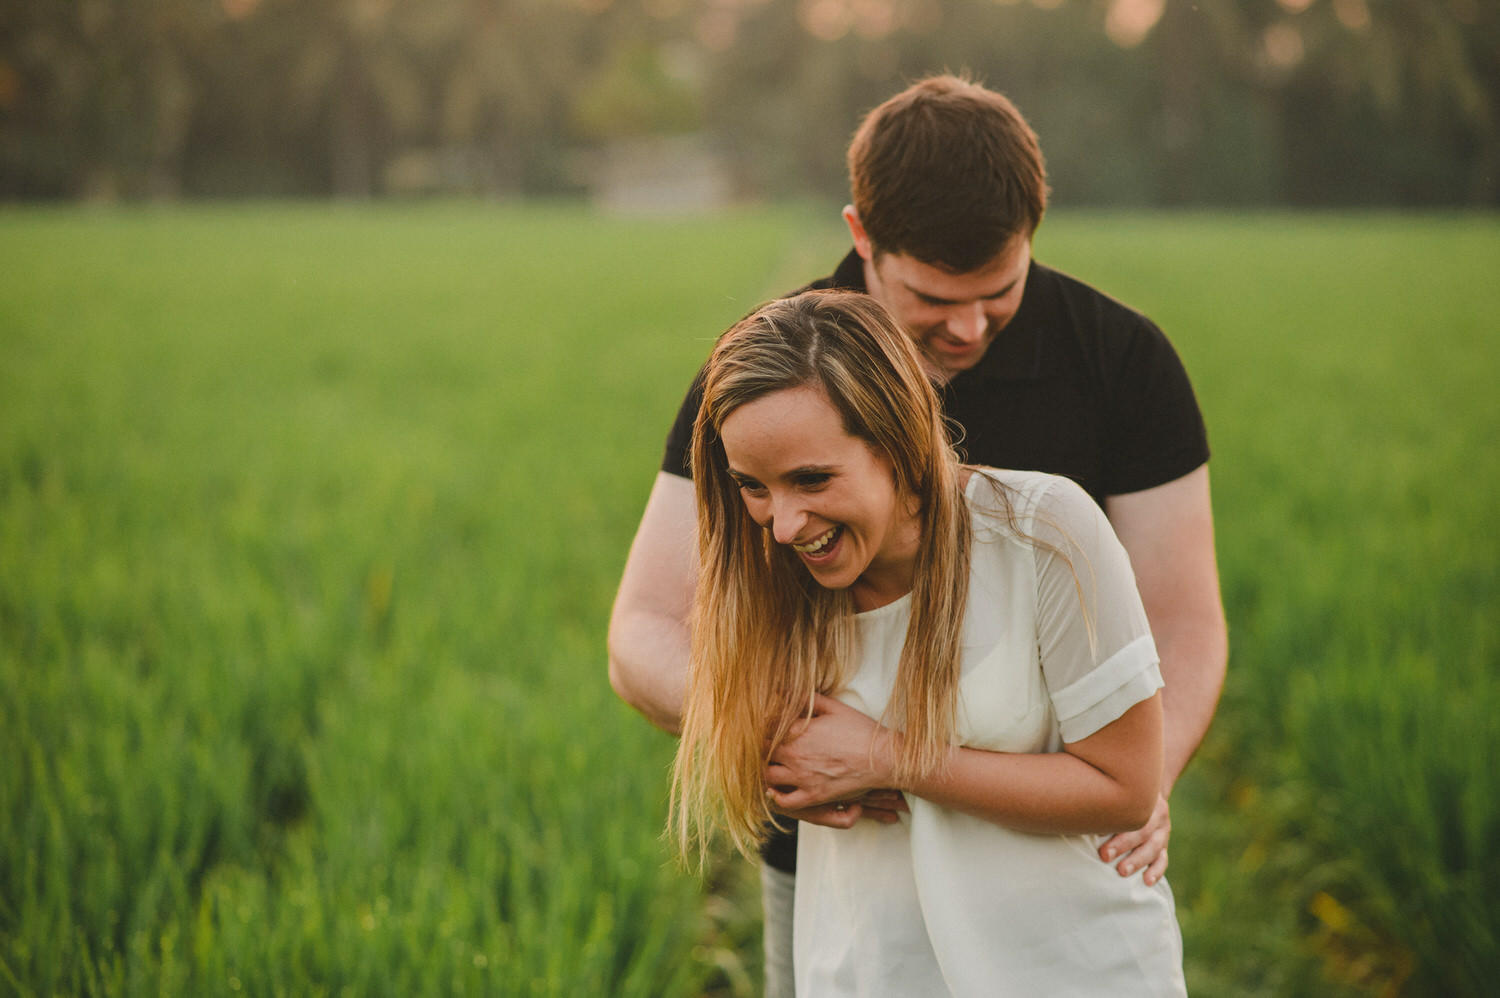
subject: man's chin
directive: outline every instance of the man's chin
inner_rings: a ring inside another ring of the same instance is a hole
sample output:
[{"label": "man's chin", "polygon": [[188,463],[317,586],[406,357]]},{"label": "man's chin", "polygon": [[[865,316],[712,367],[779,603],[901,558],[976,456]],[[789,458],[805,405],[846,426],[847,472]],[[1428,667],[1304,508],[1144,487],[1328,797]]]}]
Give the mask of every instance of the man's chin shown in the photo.
[{"label": "man's chin", "polygon": [[961,354],[923,352],[923,365],[929,375],[942,383],[975,366],[983,356],[983,349]]}]

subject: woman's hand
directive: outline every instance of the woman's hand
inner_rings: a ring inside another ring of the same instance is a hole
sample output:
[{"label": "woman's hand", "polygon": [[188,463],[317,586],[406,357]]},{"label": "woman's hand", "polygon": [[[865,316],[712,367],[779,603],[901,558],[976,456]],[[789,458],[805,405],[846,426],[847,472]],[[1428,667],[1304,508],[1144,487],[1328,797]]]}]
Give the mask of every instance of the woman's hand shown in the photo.
[{"label": "woman's hand", "polygon": [[866,715],[832,698],[819,695],[815,698],[813,717],[794,723],[786,740],[774,751],[764,772],[768,799],[776,811],[801,820],[830,827],[847,828],[862,816],[887,823],[898,821],[898,813],[907,809],[903,796],[889,788],[891,733]]}]

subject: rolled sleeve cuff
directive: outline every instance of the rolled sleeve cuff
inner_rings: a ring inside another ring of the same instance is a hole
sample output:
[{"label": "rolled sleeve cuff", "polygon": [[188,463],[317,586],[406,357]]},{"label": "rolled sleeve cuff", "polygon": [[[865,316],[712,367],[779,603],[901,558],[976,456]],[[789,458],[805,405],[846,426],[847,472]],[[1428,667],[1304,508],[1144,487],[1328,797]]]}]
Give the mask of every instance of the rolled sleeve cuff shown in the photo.
[{"label": "rolled sleeve cuff", "polygon": [[1159,658],[1152,638],[1149,634],[1138,637],[1085,676],[1061,690],[1051,694],[1063,741],[1069,743],[1080,741],[1117,719],[1133,706],[1149,698],[1164,685],[1159,668]]}]

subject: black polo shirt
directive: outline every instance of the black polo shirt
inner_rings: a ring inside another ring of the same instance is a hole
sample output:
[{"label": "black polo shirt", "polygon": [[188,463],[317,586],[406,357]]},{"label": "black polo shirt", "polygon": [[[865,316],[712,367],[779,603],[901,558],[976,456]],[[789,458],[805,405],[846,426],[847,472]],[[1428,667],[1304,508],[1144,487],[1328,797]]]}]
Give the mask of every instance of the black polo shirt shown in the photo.
[{"label": "black polo shirt", "polygon": [[[1208,461],[1209,449],[1203,420],[1187,374],[1168,338],[1149,319],[1078,280],[1032,261],[1018,311],[975,366],[954,376],[941,390],[944,409],[965,431],[957,447],[969,463],[1002,468],[1040,471],[1072,477],[1102,505],[1105,497],[1144,490],[1177,479]],[[667,440],[661,470],[688,478],[692,427],[702,396],[701,370],[683,402]],[[806,287],[866,291],[861,258],[851,250],[832,275]]]},{"label": "black polo shirt", "polygon": [[[1167,337],[1149,319],[1080,281],[1032,261],[1019,309],[974,367],[956,375],[941,390],[945,412],[964,429],[958,447],[965,460],[974,464],[1063,475],[1077,481],[1102,507],[1105,497],[1140,491],[1170,482],[1202,466],[1210,457],[1205,426],[1186,371]],[[668,437],[661,470],[691,478],[689,463],[692,429],[702,398],[701,369],[683,403]],[[833,274],[802,289],[867,291],[861,258],[852,250]],[[762,858],[775,869],[795,872],[795,822],[790,833],[775,835],[762,846]]]}]

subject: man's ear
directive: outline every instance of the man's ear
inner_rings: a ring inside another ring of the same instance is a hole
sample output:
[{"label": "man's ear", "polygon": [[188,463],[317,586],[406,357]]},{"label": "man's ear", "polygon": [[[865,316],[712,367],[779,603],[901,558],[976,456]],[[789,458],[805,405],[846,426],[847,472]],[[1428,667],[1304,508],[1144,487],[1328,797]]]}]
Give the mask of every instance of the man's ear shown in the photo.
[{"label": "man's ear", "polygon": [[873,261],[873,246],[853,205],[846,205],[842,211],[842,215],[850,231],[855,250],[861,258],[868,262]]}]

